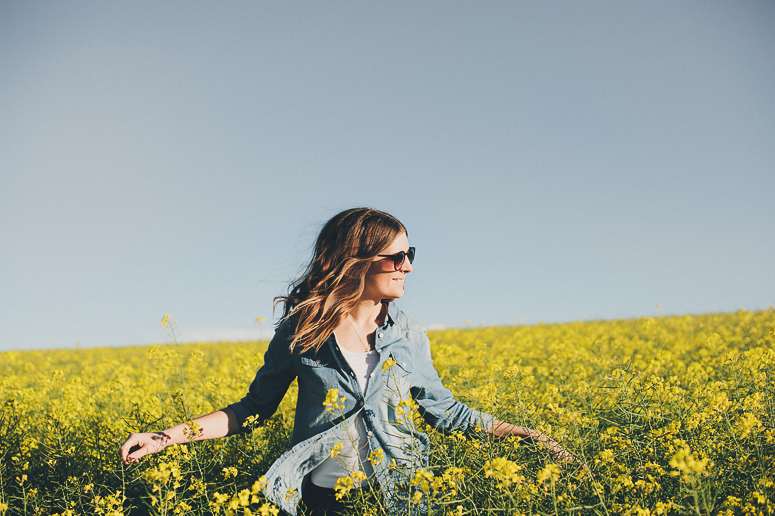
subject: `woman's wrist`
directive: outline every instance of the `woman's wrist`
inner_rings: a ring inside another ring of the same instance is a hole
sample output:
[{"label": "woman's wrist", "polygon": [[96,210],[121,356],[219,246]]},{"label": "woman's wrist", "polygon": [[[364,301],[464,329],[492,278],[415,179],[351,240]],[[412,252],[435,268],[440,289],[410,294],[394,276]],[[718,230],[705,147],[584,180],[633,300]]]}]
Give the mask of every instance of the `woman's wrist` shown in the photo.
[{"label": "woman's wrist", "polygon": [[173,444],[171,436],[165,431],[159,431],[152,433],[158,438],[154,438],[157,444],[157,449],[155,453],[157,453],[165,449],[169,445]]},{"label": "woman's wrist", "polygon": [[183,444],[189,441],[187,438],[189,431],[189,427],[184,423],[161,431],[155,432],[155,434],[162,438],[164,447],[179,444]]}]

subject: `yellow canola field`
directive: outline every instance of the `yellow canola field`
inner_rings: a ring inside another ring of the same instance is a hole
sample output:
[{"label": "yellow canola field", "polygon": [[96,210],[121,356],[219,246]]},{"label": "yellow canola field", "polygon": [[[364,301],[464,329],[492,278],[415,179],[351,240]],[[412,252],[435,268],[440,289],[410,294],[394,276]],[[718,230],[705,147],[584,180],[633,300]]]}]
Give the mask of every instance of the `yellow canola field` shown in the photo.
[{"label": "yellow canola field", "polygon": [[[436,367],[443,381],[459,399],[502,420],[544,431],[588,465],[593,476],[571,463],[557,464],[541,445],[513,440],[467,439],[458,434],[442,435],[426,428],[409,401],[404,408],[431,437],[431,468],[411,472],[407,503],[413,514],[424,508],[434,514],[460,515],[525,514],[625,514],[764,515],[775,513],[775,309],[765,311],[472,329],[429,332]],[[0,515],[143,515],[278,514],[261,493],[262,475],[291,442],[294,386],[275,417],[252,432],[230,438],[171,447],[132,466],[122,466],[117,451],[130,432],[159,430],[224,406],[242,397],[262,361],[267,342],[255,342],[0,353]],[[338,489],[352,514],[387,514],[381,493],[353,488],[356,480]]]}]

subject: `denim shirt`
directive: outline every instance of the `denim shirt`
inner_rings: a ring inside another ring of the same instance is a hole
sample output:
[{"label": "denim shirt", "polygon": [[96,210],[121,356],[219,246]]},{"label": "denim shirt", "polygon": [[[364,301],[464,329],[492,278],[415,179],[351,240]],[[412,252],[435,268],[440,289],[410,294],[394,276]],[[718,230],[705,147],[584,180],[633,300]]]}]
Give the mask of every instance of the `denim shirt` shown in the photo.
[{"label": "denim shirt", "polygon": [[[346,430],[358,414],[362,413],[372,459],[376,478],[388,504],[398,512],[407,496],[402,490],[417,468],[427,467],[428,436],[416,429],[411,414],[412,403],[428,425],[446,433],[459,430],[467,434],[477,430],[490,431],[493,417],[474,410],[455,400],[451,392],[443,386],[434,367],[425,328],[390,303],[385,325],[376,330],[375,347],[381,357],[370,379],[364,396],[355,375],[331,335],[317,352],[313,350],[303,353],[289,351],[289,335],[293,330],[292,322],[286,321],[278,327],[265,355],[264,360],[244,399],[229,406],[242,424],[250,415],[265,420],[273,415],[292,381],[298,378],[298,395],[291,448],[274,463],[266,474],[265,494],[269,500],[290,514],[295,514],[301,495],[303,478],[329,457],[334,446],[347,437]],[[324,404],[330,389],[337,389],[337,406],[332,412]]]}]

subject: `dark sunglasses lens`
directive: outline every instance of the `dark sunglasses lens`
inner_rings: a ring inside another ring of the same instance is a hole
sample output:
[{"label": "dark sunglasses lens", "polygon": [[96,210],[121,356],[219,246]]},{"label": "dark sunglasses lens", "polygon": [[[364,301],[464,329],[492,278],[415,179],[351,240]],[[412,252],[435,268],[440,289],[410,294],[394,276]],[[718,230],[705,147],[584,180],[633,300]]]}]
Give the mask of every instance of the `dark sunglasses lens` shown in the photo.
[{"label": "dark sunglasses lens", "polygon": [[397,272],[400,269],[403,264],[406,253],[402,251],[393,255],[394,267]]},{"label": "dark sunglasses lens", "polygon": [[412,264],[414,259],[415,251],[415,247],[410,247],[408,252],[401,251],[393,255],[394,264],[395,270],[400,270],[406,258],[408,258],[409,263]]}]

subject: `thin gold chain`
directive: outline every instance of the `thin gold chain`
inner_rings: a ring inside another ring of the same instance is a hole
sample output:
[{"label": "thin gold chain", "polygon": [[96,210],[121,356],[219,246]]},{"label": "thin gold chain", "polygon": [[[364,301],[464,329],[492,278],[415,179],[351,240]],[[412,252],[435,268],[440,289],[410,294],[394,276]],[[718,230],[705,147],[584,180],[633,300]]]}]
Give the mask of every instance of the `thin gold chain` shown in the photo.
[{"label": "thin gold chain", "polygon": [[350,325],[367,353],[371,351],[371,347],[366,344],[361,337],[359,333],[348,317],[346,320]]}]

